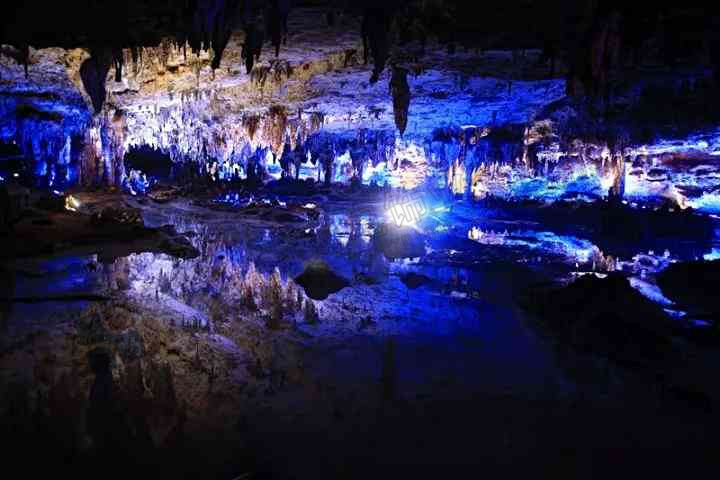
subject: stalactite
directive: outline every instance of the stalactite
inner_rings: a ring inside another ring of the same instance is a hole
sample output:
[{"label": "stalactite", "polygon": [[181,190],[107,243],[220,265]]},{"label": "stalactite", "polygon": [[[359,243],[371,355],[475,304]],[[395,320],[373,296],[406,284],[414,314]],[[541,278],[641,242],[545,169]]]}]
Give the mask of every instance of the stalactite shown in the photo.
[{"label": "stalactite", "polygon": [[108,162],[112,174],[108,182],[109,186],[116,186],[120,185],[125,174],[124,167],[125,145],[125,128],[126,117],[124,112],[118,108],[113,111],[108,113],[108,120],[105,127],[106,135],[108,139]]},{"label": "stalactite", "polygon": [[324,123],[324,114],[321,112],[312,112],[310,119],[310,126],[312,132],[319,131],[322,127]]},{"label": "stalactite", "polygon": [[257,132],[260,124],[260,117],[256,115],[248,115],[243,118],[243,125],[246,131],[248,137],[250,141],[254,141],[256,132]]},{"label": "stalactite", "polygon": [[288,135],[290,150],[295,151],[298,145],[298,140],[300,129],[301,123],[300,119],[295,119],[288,121]]},{"label": "stalactite", "polygon": [[85,132],[82,142],[82,146],[78,156],[79,180],[82,185],[88,187],[104,186],[108,187],[119,186],[122,182],[125,174],[123,161],[125,154],[125,115],[121,110],[113,109],[104,109],[101,113],[95,116]]},{"label": "stalactite", "polygon": [[0,54],[5,55],[15,60],[18,64],[23,66],[26,78],[30,77],[29,76],[29,47],[26,43],[14,46],[6,45],[0,45]]},{"label": "stalactite", "polygon": [[392,77],[390,83],[390,88],[393,99],[393,105],[395,124],[402,136],[407,128],[409,106],[411,97],[410,90],[407,80],[407,70],[399,67],[393,67],[392,72]]},{"label": "stalactite", "polygon": [[362,25],[362,33],[364,45],[366,45],[365,56],[372,55],[374,63],[373,72],[370,79],[370,83],[374,83],[378,81],[381,74],[389,57],[390,46],[388,36],[394,12],[394,4],[390,2],[385,6],[374,5],[365,9]]},{"label": "stalactite", "polygon": [[105,101],[106,95],[106,90],[105,83],[112,61],[111,55],[106,50],[96,50],[91,53],[91,57],[85,60],[80,67],[80,74],[84,88],[91,100],[94,110],[96,114],[100,112]]},{"label": "stalactite", "polygon": [[123,50],[119,50],[114,52],[113,57],[113,65],[115,69],[115,82],[122,82],[122,75],[123,61],[124,63],[123,56]]},{"label": "stalactite", "polygon": [[239,0],[225,0],[221,2],[214,19],[211,36],[211,45],[214,52],[214,56],[210,66],[214,69],[219,68],[223,54],[232,33],[234,19],[236,15],[236,11],[239,5]]},{"label": "stalactite", "polygon": [[255,20],[249,20],[244,24],[245,38],[242,48],[241,56],[244,60],[246,68],[246,73],[250,75],[254,65],[259,59],[264,41],[264,31],[256,25]]},{"label": "stalactite", "polygon": [[268,32],[271,42],[275,50],[275,56],[278,57],[281,43],[283,38],[283,17],[280,10],[280,5],[278,0],[269,0],[265,10],[266,31]]},{"label": "stalactite", "polygon": [[270,145],[273,152],[278,158],[281,157],[284,148],[287,123],[287,112],[285,108],[276,104],[275,106],[270,107],[269,111],[264,120],[268,124],[263,128],[263,132],[265,135],[265,142]]}]

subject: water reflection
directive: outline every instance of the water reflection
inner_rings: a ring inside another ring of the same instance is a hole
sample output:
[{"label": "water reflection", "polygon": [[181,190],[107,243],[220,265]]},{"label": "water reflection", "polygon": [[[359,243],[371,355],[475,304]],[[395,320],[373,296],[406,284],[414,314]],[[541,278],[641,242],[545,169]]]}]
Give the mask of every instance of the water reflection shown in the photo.
[{"label": "water reflection", "polygon": [[[665,308],[670,315],[679,318],[685,316],[684,312],[673,309],[673,302],[665,297],[655,282],[656,276],[674,262],[701,259],[712,260],[720,248],[701,244],[693,245],[691,241],[675,252],[669,250],[640,252],[630,257],[622,257],[605,254],[598,246],[587,240],[571,236],[560,235],[550,232],[521,229],[510,232],[506,231],[483,230],[474,226],[468,230],[468,239],[483,245],[521,249],[544,256],[552,255],[551,262],[561,261],[575,268],[569,272],[568,280],[584,274],[593,273],[601,277],[608,272],[622,272],[628,275],[631,286],[649,299]],[[701,253],[710,249],[709,253]]]},{"label": "water reflection", "polygon": [[[213,300],[223,301],[238,295],[238,286],[233,279],[244,278],[251,266],[264,275],[270,275],[277,267],[284,282],[300,274],[306,262],[322,258],[339,274],[352,281],[353,285],[391,285],[404,291],[406,285],[392,283],[410,272],[427,276],[432,281],[422,283],[420,288],[442,295],[442,302],[483,297],[482,290],[491,291],[486,272],[493,269],[513,275],[512,264],[530,269],[542,280],[569,280],[580,273],[622,271],[632,278],[633,286],[658,303],[671,307],[654,283],[655,276],[672,262],[699,258],[712,259],[720,257],[720,245],[700,246],[685,245],[678,250],[648,251],[626,256],[611,255],[589,240],[582,237],[545,231],[527,223],[500,222],[471,220],[449,211],[441,220],[431,219],[418,227],[428,254],[414,260],[389,260],[373,245],[373,237],[384,218],[367,211],[336,211],[321,213],[305,225],[286,224],[270,225],[239,221],[226,214],[172,207],[149,209],[143,213],[146,225],[155,227],[170,224],[186,235],[201,255],[196,259],[183,260],[159,253],[133,254],[105,265],[98,263],[98,256],[61,256],[40,262],[16,263],[15,284],[10,287],[13,296],[34,296],[80,292],[122,291],[149,301],[172,300],[185,318],[197,319],[204,325]],[[379,301],[390,304],[403,303],[408,299],[380,293]],[[523,283],[517,281],[510,288],[520,288]],[[49,305],[47,311],[57,310],[57,305]]]},{"label": "water reflection", "polygon": [[585,264],[589,263],[598,264],[598,268],[611,268],[609,265],[612,261],[605,258],[599,248],[590,242],[576,237],[564,236],[557,235],[551,232],[521,231],[510,234],[508,231],[501,232],[489,231],[484,231],[477,227],[472,227],[468,232],[468,238],[481,244],[512,247],[521,247],[541,253],[550,253],[562,256],[568,262],[572,264]]},{"label": "water reflection", "polygon": [[339,214],[335,213],[322,218],[321,225],[329,227],[332,241],[345,248],[349,247],[352,239],[353,243],[352,247],[367,247],[371,241],[378,221],[377,217],[365,214],[359,215]]}]

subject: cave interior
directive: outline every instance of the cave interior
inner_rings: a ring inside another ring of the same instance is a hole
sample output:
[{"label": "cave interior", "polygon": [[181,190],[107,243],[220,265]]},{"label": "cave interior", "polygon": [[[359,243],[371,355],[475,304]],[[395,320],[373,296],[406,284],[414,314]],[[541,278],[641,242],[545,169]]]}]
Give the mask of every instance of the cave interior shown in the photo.
[{"label": "cave interior", "polygon": [[720,8],[701,2],[586,0],[506,0],[498,3],[463,0],[71,0],[63,2],[28,0],[5,7],[0,24],[0,422],[9,467],[33,476],[247,479],[394,478],[565,476],[569,478],[716,477],[720,439],[720,194]]}]

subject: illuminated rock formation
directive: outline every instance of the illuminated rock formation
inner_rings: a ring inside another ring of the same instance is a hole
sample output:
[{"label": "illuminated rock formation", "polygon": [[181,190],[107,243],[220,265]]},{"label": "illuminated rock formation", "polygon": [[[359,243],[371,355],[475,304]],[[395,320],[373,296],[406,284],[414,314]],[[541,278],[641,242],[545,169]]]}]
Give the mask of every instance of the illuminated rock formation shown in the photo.
[{"label": "illuminated rock formation", "polygon": [[[412,189],[432,180],[465,197],[479,199],[488,196],[557,199],[565,196],[595,198],[609,195],[668,197],[680,205],[714,205],[713,146],[699,147],[688,140],[686,149],[652,155],[663,142],[638,140],[639,134],[620,125],[613,131],[592,111],[562,99],[565,88],[564,80],[542,80],[541,54],[535,50],[522,59],[509,52],[458,51],[452,55],[431,39],[423,39],[423,56],[412,53],[422,39],[418,25],[409,25],[407,44],[388,50],[393,68],[381,69],[382,59],[376,57],[377,84],[368,81],[368,67],[361,64],[362,25],[359,17],[345,17],[333,26],[326,25],[316,9],[295,9],[289,17],[288,41],[279,52],[254,53],[252,70],[246,74],[247,51],[253,41],[247,17],[231,31],[209,20],[220,11],[213,7],[199,17],[202,34],[183,38],[161,37],[155,46],[113,50],[54,49],[28,50],[29,75],[13,55],[0,56],[0,74],[9,81],[0,88],[0,138],[7,143],[15,143],[25,156],[36,184],[62,189],[73,184],[117,186],[130,181],[122,160],[131,148],[148,147],[168,155],[172,161],[216,182],[247,177],[262,181],[286,177],[344,184],[353,180]],[[385,55],[375,38],[371,54]],[[217,2],[216,8],[233,8],[226,2]]]}]

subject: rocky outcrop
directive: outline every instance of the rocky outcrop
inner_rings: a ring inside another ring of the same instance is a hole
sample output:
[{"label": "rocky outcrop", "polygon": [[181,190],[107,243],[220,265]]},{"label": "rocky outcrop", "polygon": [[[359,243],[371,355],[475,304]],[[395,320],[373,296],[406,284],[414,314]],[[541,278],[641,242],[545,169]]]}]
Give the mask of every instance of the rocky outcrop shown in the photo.
[{"label": "rocky outcrop", "polygon": [[[325,300],[328,296],[341,290],[349,285],[348,281],[333,271],[325,262],[319,261],[314,261],[306,264],[303,272],[293,280],[302,287],[311,299],[318,300]],[[312,312],[313,307],[307,306],[306,317],[314,318],[316,316]]]}]

